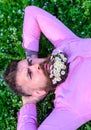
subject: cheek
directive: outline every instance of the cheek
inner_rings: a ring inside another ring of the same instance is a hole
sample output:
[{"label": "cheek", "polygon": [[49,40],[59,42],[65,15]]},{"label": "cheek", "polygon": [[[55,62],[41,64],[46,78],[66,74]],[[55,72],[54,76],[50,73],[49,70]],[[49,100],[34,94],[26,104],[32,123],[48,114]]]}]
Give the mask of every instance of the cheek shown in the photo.
[{"label": "cheek", "polygon": [[[34,73],[34,75],[33,75],[34,76],[32,81],[32,84],[34,84],[34,86],[44,86],[46,84],[47,79],[46,76],[43,73],[40,73],[40,74],[39,73]],[[35,75],[35,76],[34,75]]]},{"label": "cheek", "polygon": [[18,80],[22,87],[23,86],[27,86],[28,82],[29,83],[28,79],[25,75],[24,73],[18,77]]},{"label": "cheek", "polygon": [[39,83],[41,86],[45,86],[46,82],[47,82],[47,78],[43,76],[41,78],[40,76]]}]

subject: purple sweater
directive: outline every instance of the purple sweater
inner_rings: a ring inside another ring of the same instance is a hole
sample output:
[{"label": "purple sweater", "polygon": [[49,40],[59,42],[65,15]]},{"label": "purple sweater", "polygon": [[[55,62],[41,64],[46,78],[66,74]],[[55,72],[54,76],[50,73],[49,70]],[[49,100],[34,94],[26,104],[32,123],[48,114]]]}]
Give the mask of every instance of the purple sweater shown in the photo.
[{"label": "purple sweater", "polygon": [[36,51],[38,52],[39,48],[39,43],[40,35],[41,31],[55,47],[55,49],[52,53],[56,53],[60,50],[64,52],[68,55],[68,62],[70,63],[70,67],[68,76],[65,82],[59,85],[56,89],[55,93],[54,108],[50,115],[46,118],[40,126],[41,127],[37,127],[37,122],[36,105],[32,104],[27,104],[23,106],[18,114],[18,121],[17,130],[75,130],[85,123],[91,119],[91,40],[90,38],[86,39],[83,39],[78,37],[66,27],[63,23],[47,12],[37,7],[33,6],[30,6],[25,9],[24,23],[23,28],[23,47],[26,49]]}]

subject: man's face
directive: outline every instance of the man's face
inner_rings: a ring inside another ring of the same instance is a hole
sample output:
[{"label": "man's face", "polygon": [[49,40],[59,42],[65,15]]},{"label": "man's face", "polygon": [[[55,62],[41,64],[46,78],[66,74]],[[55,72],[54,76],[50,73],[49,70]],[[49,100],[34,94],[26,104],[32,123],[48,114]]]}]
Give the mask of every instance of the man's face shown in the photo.
[{"label": "man's face", "polygon": [[43,64],[41,68],[40,63],[44,62],[45,60],[46,59],[41,59],[37,60],[39,59],[35,59],[33,60],[32,58],[32,62],[31,65],[29,65],[27,60],[26,59],[21,61],[18,63],[18,68],[16,77],[16,81],[18,85],[18,86],[22,86],[22,89],[26,94],[31,95],[34,90],[37,90],[45,88],[43,87],[46,86],[48,79],[48,73],[49,67],[44,64]]}]

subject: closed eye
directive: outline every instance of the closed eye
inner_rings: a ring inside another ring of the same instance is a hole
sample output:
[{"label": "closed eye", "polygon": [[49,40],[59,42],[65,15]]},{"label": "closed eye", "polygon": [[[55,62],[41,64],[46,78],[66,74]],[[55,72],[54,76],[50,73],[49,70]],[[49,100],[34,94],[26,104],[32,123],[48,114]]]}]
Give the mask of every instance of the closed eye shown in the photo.
[{"label": "closed eye", "polygon": [[30,69],[28,67],[28,74],[30,78],[31,80],[32,78],[32,73]]}]

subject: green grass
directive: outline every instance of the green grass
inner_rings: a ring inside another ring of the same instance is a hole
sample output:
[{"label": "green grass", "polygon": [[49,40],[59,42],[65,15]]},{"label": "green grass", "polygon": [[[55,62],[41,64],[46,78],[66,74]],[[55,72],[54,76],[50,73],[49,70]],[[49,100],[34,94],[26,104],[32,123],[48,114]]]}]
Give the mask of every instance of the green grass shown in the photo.
[{"label": "green grass", "polygon": [[[54,15],[62,21],[76,34],[81,37],[85,37],[86,38],[91,36],[91,4],[90,0],[75,0],[75,2],[72,0],[56,0],[56,2],[53,0],[33,0],[35,1],[29,0],[15,0],[17,1],[11,0],[0,0],[0,130],[14,130],[16,129],[17,119],[17,113],[22,105],[21,99],[22,98],[15,95],[10,91],[5,83],[2,78],[2,74],[8,64],[11,60],[18,59],[22,60],[21,59],[25,58],[25,55],[24,50],[21,45],[22,39],[22,29],[24,12],[24,8],[28,5],[35,5],[40,7],[48,11]],[[37,111],[38,109],[38,120],[39,124],[43,121],[53,108],[53,102],[54,96],[55,95],[51,94],[45,98],[45,100],[38,104]],[[52,51],[53,47],[47,39],[42,35],[41,37],[40,44],[40,51],[39,55],[40,57],[44,57]],[[79,130],[91,130],[91,123],[89,122],[79,128]]]}]

